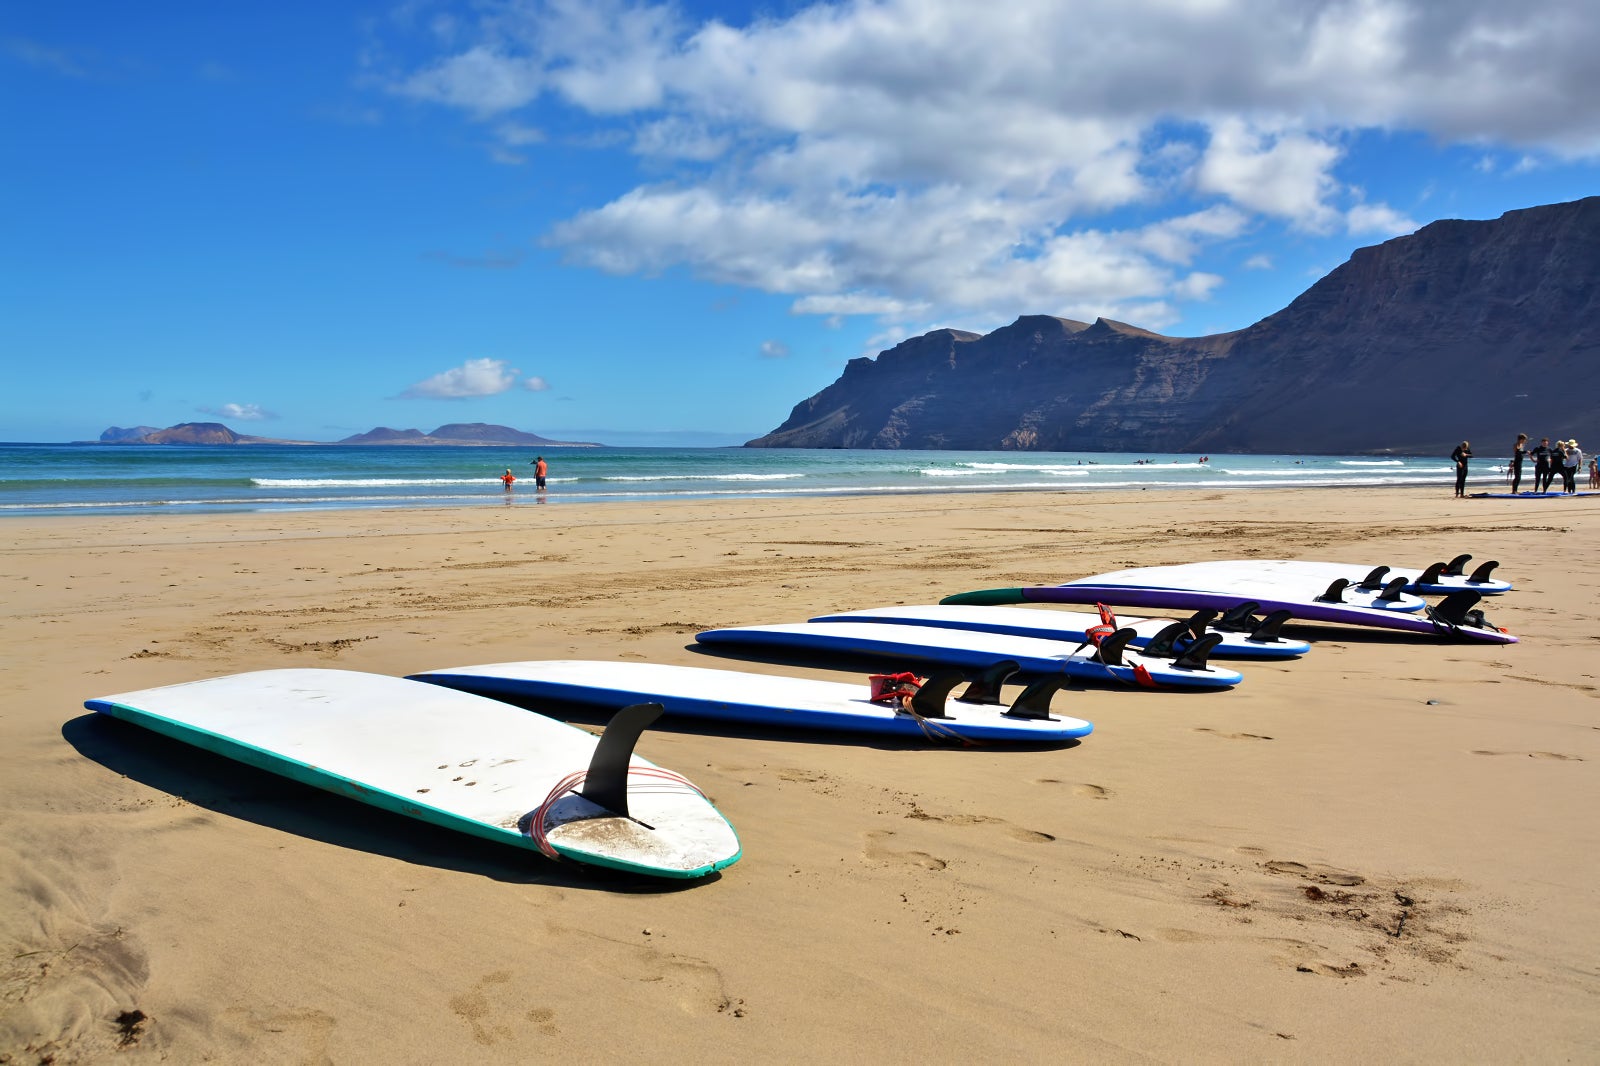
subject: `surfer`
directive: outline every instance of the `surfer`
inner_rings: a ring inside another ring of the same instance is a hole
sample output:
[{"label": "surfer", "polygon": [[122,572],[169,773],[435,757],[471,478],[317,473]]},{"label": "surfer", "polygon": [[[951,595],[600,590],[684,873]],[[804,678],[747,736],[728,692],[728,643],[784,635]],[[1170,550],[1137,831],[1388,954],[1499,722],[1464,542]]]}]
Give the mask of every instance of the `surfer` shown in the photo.
[{"label": "surfer", "polygon": [[1464,497],[1464,489],[1468,471],[1469,460],[1472,454],[1469,441],[1463,440],[1450,455],[1455,464],[1456,472],[1455,497],[1459,498]]},{"label": "surfer", "polygon": [[1600,488],[1600,460],[1591,457],[1589,469],[1589,487],[1592,489]]},{"label": "surfer", "polygon": [[535,478],[536,490],[540,491],[544,491],[546,487],[547,465],[542,456],[538,456],[533,463],[535,467]]},{"label": "surfer", "polygon": [[513,484],[517,479],[509,468],[507,468],[501,478],[506,492],[511,492]]},{"label": "surfer", "polygon": [[1519,433],[1515,442],[1510,469],[1511,479],[1511,493],[1514,495],[1518,493],[1523,469],[1523,465],[1528,437],[1526,433]]},{"label": "surfer", "polygon": [[1548,437],[1544,437],[1536,448],[1532,449],[1531,453],[1535,461],[1534,476],[1535,492],[1545,492],[1549,482],[1551,466],[1551,451]]}]

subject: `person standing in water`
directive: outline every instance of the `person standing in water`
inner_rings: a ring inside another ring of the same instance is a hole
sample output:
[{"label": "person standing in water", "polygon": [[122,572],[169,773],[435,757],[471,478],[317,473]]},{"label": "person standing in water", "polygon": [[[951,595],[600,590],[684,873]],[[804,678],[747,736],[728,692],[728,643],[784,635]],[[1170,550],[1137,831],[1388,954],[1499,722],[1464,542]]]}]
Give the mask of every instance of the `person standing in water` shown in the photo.
[{"label": "person standing in water", "polygon": [[1521,432],[1517,437],[1514,447],[1511,465],[1511,475],[1512,479],[1511,492],[1514,495],[1518,493],[1522,475],[1524,458],[1526,454],[1527,434]]},{"label": "person standing in water", "polygon": [[510,468],[507,468],[501,478],[506,492],[511,492],[514,483],[516,479]]},{"label": "person standing in water", "polygon": [[1456,474],[1455,497],[1459,498],[1464,497],[1464,489],[1468,471],[1468,462],[1472,454],[1469,441],[1463,440],[1452,453],[1451,457],[1456,466]]},{"label": "person standing in water", "polygon": [[547,465],[542,456],[538,456],[533,463],[535,467],[535,478],[536,490],[540,491],[544,491],[546,487]]}]

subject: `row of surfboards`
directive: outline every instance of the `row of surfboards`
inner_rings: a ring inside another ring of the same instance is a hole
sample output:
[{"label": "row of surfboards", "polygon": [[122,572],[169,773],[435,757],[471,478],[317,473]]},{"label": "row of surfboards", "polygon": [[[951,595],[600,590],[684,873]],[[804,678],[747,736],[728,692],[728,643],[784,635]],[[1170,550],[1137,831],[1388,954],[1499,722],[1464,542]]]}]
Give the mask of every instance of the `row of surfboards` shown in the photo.
[{"label": "row of surfboards", "polygon": [[[533,661],[444,669],[399,678],[341,670],[291,669],[252,672],[90,699],[85,706],[241,762],[428,823],[602,867],[672,878],[704,877],[737,861],[742,851],[733,827],[693,782],[634,753],[639,734],[660,714],[789,727],[987,741],[1062,744],[1089,734],[1092,723],[1050,713],[1051,695],[1071,680],[1160,688],[1228,688],[1242,680],[1239,672],[1213,665],[1212,658],[1294,658],[1312,647],[1280,632],[1290,619],[1404,629],[1446,639],[1513,642],[1515,638],[1488,623],[1476,603],[1512,587],[1491,577],[1493,562],[1467,573],[1465,556],[1418,571],[1289,561],[1202,563],[1121,571],[1058,585],[959,594],[936,603],[821,615],[803,623],[717,629],[698,634],[700,644],[784,652],[801,651],[927,668],[930,676],[904,707],[870,700],[867,686],[726,670],[631,662]],[[618,710],[601,737],[525,708],[527,704],[582,704]],[[1117,618],[1107,605],[1195,612],[1183,618]],[[1094,613],[1036,609],[1036,603],[1095,604]],[[1015,676],[1029,682],[1014,699],[1002,700],[1002,686]]]}]

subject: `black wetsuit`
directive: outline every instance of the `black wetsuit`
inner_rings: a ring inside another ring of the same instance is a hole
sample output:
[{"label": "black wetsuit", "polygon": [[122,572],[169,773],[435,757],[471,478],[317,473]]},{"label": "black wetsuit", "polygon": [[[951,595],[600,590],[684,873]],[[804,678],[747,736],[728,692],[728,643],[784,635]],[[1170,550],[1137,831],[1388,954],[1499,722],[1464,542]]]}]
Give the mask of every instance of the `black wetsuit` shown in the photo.
[{"label": "black wetsuit", "polygon": [[1456,479],[1455,496],[1460,497],[1464,496],[1464,489],[1468,471],[1468,461],[1473,453],[1459,445],[1452,453],[1451,458],[1456,464]]},{"label": "black wetsuit", "polygon": [[1552,476],[1551,463],[1551,453],[1549,447],[1542,444],[1531,450],[1535,463],[1534,477],[1535,491],[1542,492],[1547,490]]},{"label": "black wetsuit", "polygon": [[1525,449],[1519,445],[1515,447],[1512,462],[1512,483],[1511,490],[1512,494],[1518,493],[1523,470],[1523,465],[1525,453]]}]

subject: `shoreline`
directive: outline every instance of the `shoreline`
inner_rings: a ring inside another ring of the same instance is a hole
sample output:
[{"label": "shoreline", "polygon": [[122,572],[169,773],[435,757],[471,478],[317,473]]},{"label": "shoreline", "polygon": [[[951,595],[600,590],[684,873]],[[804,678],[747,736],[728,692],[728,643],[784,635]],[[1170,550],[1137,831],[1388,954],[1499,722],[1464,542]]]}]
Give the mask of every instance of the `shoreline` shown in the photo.
[{"label": "shoreline", "polygon": [[[1600,618],[1600,498],[1460,507],[1443,479],[1435,490],[1278,488],[659,500],[593,507],[399,507],[365,510],[10,518],[0,574],[0,627],[11,690],[1,706],[0,863],[0,1052],[86,1060],[124,1054],[239,1062],[276,1058],[504,1059],[639,1051],[656,1058],[838,1057],[1055,1060],[1068,1040],[1076,1056],[1108,1061],[1583,1058],[1600,1038],[1596,803],[1600,803],[1600,679],[1591,649]],[[1242,664],[1235,692],[1188,694],[1071,686],[1053,706],[1096,727],[1066,750],[953,749],[660,722],[638,750],[704,786],[741,835],[745,857],[714,881],[677,891],[644,888],[420,829],[88,716],[84,698],[248,670],[305,665],[397,675],[445,666],[544,658],[626,659],[865,682],[861,665],[732,660],[695,650],[700,631],[1192,559],[1306,558],[1422,565],[1466,551],[1518,588],[1485,604],[1520,645],[1453,645],[1316,626],[1314,651],[1298,662]],[[118,1016],[138,1010],[137,1041],[119,1051]]]}]

